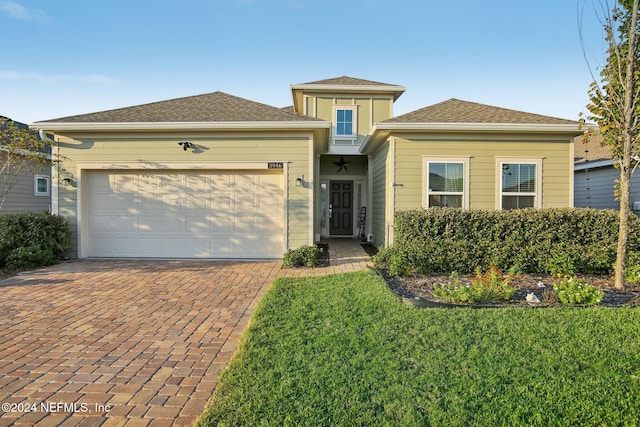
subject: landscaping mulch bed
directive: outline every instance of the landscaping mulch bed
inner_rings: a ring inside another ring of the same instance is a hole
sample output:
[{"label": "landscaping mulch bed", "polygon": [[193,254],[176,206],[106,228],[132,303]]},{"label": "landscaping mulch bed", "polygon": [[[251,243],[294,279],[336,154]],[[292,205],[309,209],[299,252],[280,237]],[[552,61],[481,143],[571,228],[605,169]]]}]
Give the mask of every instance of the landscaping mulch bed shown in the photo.
[{"label": "landscaping mulch bed", "polygon": [[[512,300],[507,302],[483,303],[469,306],[496,307],[523,306],[557,306],[561,305],[553,292],[553,284],[558,282],[562,279],[545,275],[520,274],[513,277],[511,283],[517,287]],[[452,304],[436,297],[432,293],[434,284],[447,285],[451,279],[447,276],[421,276],[415,275],[404,277],[391,277],[383,275],[390,289],[399,296],[411,301],[416,301],[418,306],[421,301],[423,306],[451,305],[452,306],[464,304]],[[628,306],[640,306],[640,285],[628,285],[624,291],[613,289],[614,280],[613,276],[592,276],[578,275],[579,279],[599,288],[605,292],[602,305],[611,307]],[[536,294],[541,303],[530,303],[525,300],[528,293]],[[465,284],[469,284],[471,276],[461,276],[460,281]]]},{"label": "landscaping mulch bed", "polygon": [[377,254],[378,250],[373,244],[369,243],[362,243],[361,246],[366,253],[370,256],[373,256]]}]

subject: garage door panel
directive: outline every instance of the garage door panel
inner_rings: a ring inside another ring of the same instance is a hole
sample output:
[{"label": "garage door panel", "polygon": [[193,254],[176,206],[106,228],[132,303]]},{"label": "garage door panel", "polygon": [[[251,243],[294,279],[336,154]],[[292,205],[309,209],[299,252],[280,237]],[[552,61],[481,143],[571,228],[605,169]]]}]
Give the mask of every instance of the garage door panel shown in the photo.
[{"label": "garage door panel", "polygon": [[127,233],[135,231],[138,229],[138,223],[135,217],[131,216],[114,216],[111,220],[111,224],[114,229],[118,232],[122,232]]},{"label": "garage door panel", "polygon": [[233,212],[233,207],[232,198],[230,194],[219,194],[217,192],[211,195],[211,212],[213,212],[217,215],[229,215]]},{"label": "garage door panel", "polygon": [[168,237],[173,237],[170,233],[180,233],[184,231],[184,222],[183,218],[179,217],[170,216],[168,213],[164,212],[162,217],[161,226],[161,232],[166,233]]},{"label": "garage door panel", "polygon": [[112,240],[111,237],[106,237],[92,236],[92,246],[93,256],[100,257],[112,257],[113,253],[111,243]]},{"label": "garage door panel", "polygon": [[277,258],[282,257],[284,232],[283,173],[252,171],[183,171],[167,174],[163,171],[126,172],[110,171],[95,171],[88,174],[88,208],[89,256],[105,257],[256,258],[264,257]]},{"label": "garage door panel", "polygon": [[138,251],[137,239],[130,237],[113,237],[111,244],[111,250],[116,253],[123,257],[131,257],[135,256]]},{"label": "garage door panel", "polygon": [[145,253],[151,254],[156,257],[162,257],[163,255],[162,248],[163,250],[162,244],[162,240],[158,238],[139,238],[136,243],[137,245],[137,252],[140,253],[144,252]]},{"label": "garage door panel", "polygon": [[137,231],[144,233],[157,233],[161,232],[162,228],[162,222],[160,217],[154,216],[142,216],[138,215],[137,218]]},{"label": "garage door panel", "polygon": [[111,175],[110,184],[111,189],[115,190],[115,194],[134,193],[139,185],[137,182],[139,177],[131,173],[118,173]]},{"label": "garage door panel", "polygon": [[124,194],[120,194],[116,196],[112,196],[111,198],[113,208],[117,210],[134,213],[136,212],[136,198],[134,194]]},{"label": "garage door panel", "polygon": [[204,219],[189,217],[186,223],[186,232],[191,235],[196,235],[201,236],[210,234],[211,230],[208,220]]},{"label": "garage door panel", "polygon": [[223,235],[231,233],[233,231],[233,227],[234,219],[228,216],[214,216],[210,218],[210,232],[215,235],[216,234]]},{"label": "garage door panel", "polygon": [[188,194],[185,198],[185,208],[191,216],[206,216],[210,211],[210,196],[202,195],[196,195]]},{"label": "garage door panel", "polygon": [[91,194],[89,198],[89,203],[94,207],[96,211],[106,211],[104,210],[111,211],[113,208],[113,203],[110,194],[104,193],[98,193],[96,194]]},{"label": "garage door panel", "polygon": [[92,226],[90,230],[93,234],[102,230],[115,228],[115,224],[113,220],[113,217],[100,215],[100,216],[95,215],[92,219]]}]

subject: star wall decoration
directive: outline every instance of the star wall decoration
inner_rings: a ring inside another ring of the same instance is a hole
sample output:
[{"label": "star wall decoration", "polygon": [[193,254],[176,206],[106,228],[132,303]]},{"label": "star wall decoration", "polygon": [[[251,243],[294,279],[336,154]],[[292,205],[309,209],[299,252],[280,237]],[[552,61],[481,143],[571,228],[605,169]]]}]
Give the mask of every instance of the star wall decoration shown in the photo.
[{"label": "star wall decoration", "polygon": [[336,173],[340,173],[343,169],[347,174],[348,172],[347,165],[350,165],[351,162],[346,162],[343,155],[342,157],[341,155],[340,161],[332,163],[339,167]]}]

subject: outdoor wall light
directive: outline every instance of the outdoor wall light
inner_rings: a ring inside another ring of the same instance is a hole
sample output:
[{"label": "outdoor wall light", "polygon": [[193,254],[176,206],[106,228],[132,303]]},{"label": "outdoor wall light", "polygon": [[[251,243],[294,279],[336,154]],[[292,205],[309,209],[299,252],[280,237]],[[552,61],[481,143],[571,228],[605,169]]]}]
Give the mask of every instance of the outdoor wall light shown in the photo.
[{"label": "outdoor wall light", "polygon": [[194,146],[194,144],[190,142],[185,141],[183,142],[178,142],[178,145],[182,146],[184,151],[187,151],[187,149],[195,147]]},{"label": "outdoor wall light", "polygon": [[303,177],[298,177],[296,180],[296,186],[302,186],[304,181],[304,175],[301,176]]},{"label": "outdoor wall light", "polygon": [[73,182],[73,176],[70,175],[62,179],[61,182],[64,186],[68,186],[72,184]]}]

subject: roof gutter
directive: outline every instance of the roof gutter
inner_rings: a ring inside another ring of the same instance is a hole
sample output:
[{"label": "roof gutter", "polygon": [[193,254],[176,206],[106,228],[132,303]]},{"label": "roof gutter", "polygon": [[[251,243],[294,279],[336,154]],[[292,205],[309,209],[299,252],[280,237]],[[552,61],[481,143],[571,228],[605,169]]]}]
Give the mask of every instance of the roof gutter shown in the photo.
[{"label": "roof gutter", "polygon": [[322,84],[291,84],[291,90],[302,90],[335,91],[348,91],[371,92],[402,92],[406,91],[406,87],[398,85],[342,85],[336,84],[332,85]]},{"label": "roof gutter", "polygon": [[601,159],[603,160],[587,161],[582,162],[574,165],[574,169],[575,171],[605,167],[613,166],[614,163],[612,159]]},{"label": "roof gutter", "polygon": [[393,94],[394,101],[398,99],[406,90],[406,87],[398,85],[351,85],[329,84],[292,84],[290,87],[292,91],[307,91],[327,93],[389,93]]},{"label": "roof gutter", "polygon": [[471,132],[484,133],[500,132],[531,133],[563,133],[578,136],[584,132],[578,123],[574,124],[530,124],[508,123],[407,123],[381,122],[375,124],[365,139],[359,150],[361,153],[366,151],[368,145],[375,141],[378,133],[383,133],[388,134],[392,132],[458,132],[467,133]]},{"label": "roof gutter", "polygon": [[30,127],[44,130],[57,131],[55,130],[74,131],[142,131],[165,130],[222,130],[267,129],[271,130],[284,129],[330,129],[331,123],[324,121],[258,121],[254,122],[236,121],[231,122],[117,122],[93,122],[89,123],[67,122],[36,122],[29,125]]},{"label": "roof gutter", "polygon": [[395,130],[402,131],[414,130],[429,131],[459,131],[468,132],[472,131],[483,132],[502,132],[506,131],[519,132],[570,133],[582,134],[583,130],[579,129],[579,124],[536,124],[504,123],[376,123],[377,129]]}]

